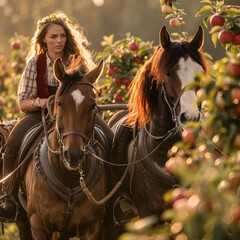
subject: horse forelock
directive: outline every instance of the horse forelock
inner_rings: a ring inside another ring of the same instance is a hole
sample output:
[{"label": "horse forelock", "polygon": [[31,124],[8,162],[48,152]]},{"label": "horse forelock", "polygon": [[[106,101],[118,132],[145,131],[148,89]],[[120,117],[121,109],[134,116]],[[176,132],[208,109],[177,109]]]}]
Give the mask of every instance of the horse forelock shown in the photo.
[{"label": "horse forelock", "polygon": [[[83,75],[80,70],[76,69],[73,71],[67,71],[63,77],[63,78],[60,85],[59,86],[56,92],[55,99],[56,102],[58,98],[58,97],[62,95],[73,83],[80,82],[82,78]],[[54,109],[54,113],[56,113],[56,108]],[[54,105],[56,106],[56,104]],[[69,74],[70,73],[72,74]]]},{"label": "horse forelock", "polygon": [[58,90],[57,91],[56,96],[59,96],[63,94],[63,93],[71,84],[81,81],[83,75],[82,74],[80,70],[75,69],[72,73],[71,71],[69,75],[69,71],[64,75],[60,85],[59,86]]}]

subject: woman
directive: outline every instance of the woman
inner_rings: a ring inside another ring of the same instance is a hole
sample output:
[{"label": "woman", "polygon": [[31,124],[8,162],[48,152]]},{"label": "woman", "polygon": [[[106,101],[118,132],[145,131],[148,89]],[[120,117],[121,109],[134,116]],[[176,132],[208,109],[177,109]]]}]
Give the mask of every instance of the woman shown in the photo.
[{"label": "woman", "polygon": [[[77,57],[80,61],[80,68],[83,73],[87,72],[95,66],[90,53],[86,47],[88,43],[77,24],[73,24],[65,14],[56,14],[54,13],[38,21],[37,25],[37,29],[32,39],[30,51],[27,60],[27,64],[22,76],[18,91],[18,104],[21,111],[25,112],[24,116],[20,120],[13,129],[8,138],[3,157],[3,176],[6,176],[13,171],[17,164],[18,153],[23,137],[31,127],[41,122],[41,109],[45,108],[49,96],[55,93],[58,83],[53,74],[53,63],[59,56],[67,67],[72,57]],[[3,191],[5,194],[3,198],[4,202],[0,208],[0,220],[9,222],[15,218],[17,210],[15,199],[17,199],[18,189],[19,184],[13,173],[3,184]],[[102,123],[105,123],[100,118],[96,118]],[[111,137],[111,132],[109,136]]]}]

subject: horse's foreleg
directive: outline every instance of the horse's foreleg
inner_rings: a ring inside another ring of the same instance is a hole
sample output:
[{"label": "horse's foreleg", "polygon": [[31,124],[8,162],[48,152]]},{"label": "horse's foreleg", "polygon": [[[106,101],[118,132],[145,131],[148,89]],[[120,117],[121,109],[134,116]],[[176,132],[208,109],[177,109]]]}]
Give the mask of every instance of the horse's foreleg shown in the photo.
[{"label": "horse's foreleg", "polygon": [[51,237],[52,233],[47,233],[47,232],[44,225],[37,215],[32,215],[30,218],[31,231],[32,235],[32,239],[35,240],[47,240],[51,239]]},{"label": "horse's foreleg", "polygon": [[28,219],[24,217],[23,219],[22,215],[20,221],[19,218],[16,222],[17,228],[18,226],[19,238],[22,240],[32,240],[31,230],[30,225]]},{"label": "horse's foreleg", "polygon": [[102,240],[102,227],[103,229],[102,221],[98,221],[93,224],[89,224],[86,228],[82,229],[84,228],[79,229],[78,236],[81,240]]}]

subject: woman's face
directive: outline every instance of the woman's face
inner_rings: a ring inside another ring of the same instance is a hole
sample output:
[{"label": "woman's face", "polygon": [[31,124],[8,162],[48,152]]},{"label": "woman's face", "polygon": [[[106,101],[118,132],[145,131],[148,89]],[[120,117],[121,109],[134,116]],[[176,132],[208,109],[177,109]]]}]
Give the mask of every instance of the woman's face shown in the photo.
[{"label": "woman's face", "polygon": [[59,54],[63,53],[64,48],[67,40],[67,36],[63,26],[56,24],[51,24],[48,28],[48,29],[44,38],[43,41],[46,43],[48,51],[51,54]]}]

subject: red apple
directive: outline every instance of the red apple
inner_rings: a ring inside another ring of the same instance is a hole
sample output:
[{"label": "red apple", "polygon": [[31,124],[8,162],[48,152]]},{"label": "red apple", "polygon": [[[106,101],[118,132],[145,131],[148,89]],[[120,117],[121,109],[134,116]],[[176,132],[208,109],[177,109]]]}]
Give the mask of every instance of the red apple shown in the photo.
[{"label": "red apple", "polygon": [[231,190],[236,191],[237,191],[237,190],[240,185],[240,171],[233,171],[229,173],[228,177],[229,183]]},{"label": "red apple", "polygon": [[116,85],[121,85],[122,83],[121,79],[119,78],[115,78],[114,81]]},{"label": "red apple", "polygon": [[3,97],[1,95],[0,98],[0,106],[3,106],[5,103],[5,101]]},{"label": "red apple", "polygon": [[172,195],[172,201],[173,203],[178,200],[181,199],[185,198],[185,199],[189,197],[189,194],[187,189],[183,188],[177,188],[173,190]]},{"label": "red apple", "polygon": [[134,41],[133,41],[129,43],[129,49],[133,51],[136,51],[138,48],[138,44]]},{"label": "red apple", "polygon": [[128,77],[125,77],[121,79],[123,85],[128,86],[130,85],[131,81]]},{"label": "red apple", "polygon": [[240,223],[240,205],[237,201],[236,203],[234,203],[231,205],[229,213],[231,221],[235,226],[236,224],[237,229],[239,227]]},{"label": "red apple", "polygon": [[232,44],[235,45],[240,45],[240,33],[236,34],[233,35]]},{"label": "red apple", "polygon": [[170,173],[171,174],[176,174],[180,171],[185,171],[188,167],[186,163],[185,159],[181,158],[175,158],[174,157],[170,158],[165,164],[165,167],[166,171]]},{"label": "red apple", "polygon": [[175,170],[174,166],[175,160],[174,158],[170,158],[170,160],[169,158],[165,164],[166,171],[172,174],[173,172],[174,174],[174,168]]},{"label": "red apple", "polygon": [[240,102],[240,88],[232,88],[231,91],[231,95],[232,101],[235,101]]},{"label": "red apple", "polygon": [[11,47],[12,45],[12,48],[16,50],[19,49],[20,49],[21,45],[20,41],[16,40],[17,41],[12,42]]},{"label": "red apple", "polygon": [[122,49],[116,49],[114,52],[115,57],[116,56],[120,56],[122,52]]},{"label": "red apple", "polygon": [[141,57],[137,56],[135,57],[135,61],[137,64],[141,64],[142,62],[142,61]]},{"label": "red apple", "polygon": [[171,27],[176,27],[180,25],[180,21],[176,18],[171,18],[173,19],[170,19],[169,23]]},{"label": "red apple", "polygon": [[223,44],[230,43],[232,43],[233,37],[233,33],[231,31],[225,30],[221,30],[223,31],[219,32],[218,37],[219,41]]},{"label": "red apple", "polygon": [[115,102],[121,102],[123,98],[121,94],[115,94],[114,98],[115,100]]},{"label": "red apple", "polygon": [[223,17],[217,14],[213,15],[210,19],[210,23],[212,27],[215,26],[223,26],[225,21]]},{"label": "red apple", "polygon": [[114,76],[116,74],[117,66],[113,65],[114,64],[109,64],[107,74],[109,76]]},{"label": "red apple", "polygon": [[128,59],[130,57],[130,53],[127,52],[123,54],[122,57],[124,59]]},{"label": "red apple", "polygon": [[236,61],[233,60],[231,61],[227,64],[227,68],[226,71],[227,69],[227,74],[233,77],[240,77],[240,63]]},{"label": "red apple", "polygon": [[173,9],[170,5],[166,4],[164,4],[161,9],[164,14],[169,14],[173,13]]},{"label": "red apple", "polygon": [[196,141],[196,137],[195,132],[193,128],[187,128],[185,129],[184,129],[182,133],[182,137],[183,141],[187,143],[194,144]]}]

